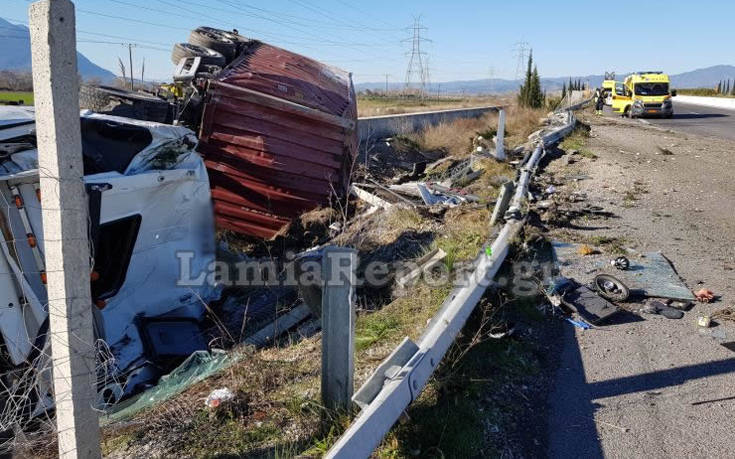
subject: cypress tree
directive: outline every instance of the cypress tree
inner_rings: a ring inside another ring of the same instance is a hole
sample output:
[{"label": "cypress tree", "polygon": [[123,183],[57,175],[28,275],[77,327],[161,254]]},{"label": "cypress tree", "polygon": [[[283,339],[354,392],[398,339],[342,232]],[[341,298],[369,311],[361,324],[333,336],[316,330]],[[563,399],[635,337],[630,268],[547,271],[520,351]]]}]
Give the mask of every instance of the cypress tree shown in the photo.
[{"label": "cypress tree", "polygon": [[[561,96],[563,100],[566,96],[567,91],[566,88],[566,83],[563,83],[562,91]],[[735,88],[734,89],[735,91]]]},{"label": "cypress tree", "polygon": [[722,85],[722,81],[720,81],[720,83],[719,81],[716,89],[716,93],[719,94],[721,93]]}]

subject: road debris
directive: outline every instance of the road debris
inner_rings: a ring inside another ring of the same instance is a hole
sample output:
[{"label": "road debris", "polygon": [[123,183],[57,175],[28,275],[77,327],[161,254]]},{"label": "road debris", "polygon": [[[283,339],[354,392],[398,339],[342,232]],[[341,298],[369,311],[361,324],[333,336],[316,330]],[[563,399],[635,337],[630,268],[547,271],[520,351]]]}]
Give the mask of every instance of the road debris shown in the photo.
[{"label": "road debris", "polygon": [[211,409],[220,407],[221,405],[230,401],[235,398],[235,394],[226,387],[224,388],[216,389],[211,392],[207,397],[205,401],[205,406]]},{"label": "road debris", "polygon": [[618,279],[610,275],[600,274],[593,279],[593,285],[600,295],[612,301],[616,301],[621,302],[627,300],[630,295],[629,288]]},{"label": "road debris", "polygon": [[708,303],[714,299],[714,294],[711,290],[703,288],[694,293],[696,300],[703,303]]},{"label": "road debris", "polygon": [[697,317],[697,324],[699,327],[708,328],[711,326],[711,317],[707,315],[701,315]]},{"label": "road debris", "polygon": [[611,265],[620,270],[626,270],[630,268],[630,262],[628,258],[624,256],[620,256],[611,261]]},{"label": "road debris", "polygon": [[684,312],[680,310],[673,308],[658,300],[649,300],[644,306],[641,310],[641,312],[649,314],[658,314],[670,319],[679,319],[684,316]]},{"label": "road debris", "polygon": [[575,311],[582,318],[593,324],[598,324],[617,312],[619,309],[616,305],[599,296],[595,291],[584,285],[580,285],[575,283],[576,287],[566,290],[561,298],[563,304]]},{"label": "road debris", "polygon": [[719,320],[735,322],[735,307],[727,307],[713,312],[710,316],[712,319]]}]

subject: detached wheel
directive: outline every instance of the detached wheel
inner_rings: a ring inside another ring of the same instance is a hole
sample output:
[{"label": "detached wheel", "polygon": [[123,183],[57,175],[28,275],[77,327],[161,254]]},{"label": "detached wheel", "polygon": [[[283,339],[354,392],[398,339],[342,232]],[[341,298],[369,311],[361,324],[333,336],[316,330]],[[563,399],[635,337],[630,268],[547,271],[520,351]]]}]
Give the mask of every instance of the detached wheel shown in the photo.
[{"label": "detached wheel", "polygon": [[627,286],[626,286],[618,279],[610,275],[601,274],[594,277],[593,285],[600,295],[611,301],[625,301],[630,296],[630,292]]},{"label": "detached wheel", "polygon": [[170,123],[172,116],[172,106],[169,102],[149,94],[133,92],[118,88],[106,86],[99,86],[81,85],[79,95],[80,109],[88,109],[100,113],[122,116],[140,120],[162,123]]},{"label": "detached wheel", "polygon": [[191,57],[201,57],[201,63],[205,65],[213,65],[223,67],[227,64],[227,60],[223,54],[212,49],[188,43],[178,43],[174,45],[172,52],[172,62],[177,65],[182,58]]},{"label": "detached wheel", "polygon": [[228,61],[236,56],[238,40],[236,35],[230,32],[210,27],[199,27],[191,32],[189,39],[189,44],[211,49],[223,55]]}]

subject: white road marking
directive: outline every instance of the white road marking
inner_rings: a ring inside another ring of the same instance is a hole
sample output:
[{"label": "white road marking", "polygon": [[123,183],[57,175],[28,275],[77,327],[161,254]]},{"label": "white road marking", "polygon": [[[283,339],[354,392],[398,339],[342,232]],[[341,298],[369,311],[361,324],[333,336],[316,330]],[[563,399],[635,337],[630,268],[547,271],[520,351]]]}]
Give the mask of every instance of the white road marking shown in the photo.
[{"label": "white road marking", "polygon": [[690,112],[690,114],[700,115],[699,114],[701,113],[695,112]]}]

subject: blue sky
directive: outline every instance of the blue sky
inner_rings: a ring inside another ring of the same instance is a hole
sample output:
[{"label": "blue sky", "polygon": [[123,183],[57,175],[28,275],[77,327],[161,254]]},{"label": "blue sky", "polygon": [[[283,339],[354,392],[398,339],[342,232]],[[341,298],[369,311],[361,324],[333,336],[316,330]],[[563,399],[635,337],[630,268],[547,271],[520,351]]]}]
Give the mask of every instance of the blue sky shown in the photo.
[{"label": "blue sky", "polygon": [[[566,2],[450,0],[371,0],[75,0],[80,51],[97,64],[116,71],[118,56],[127,59],[127,50],[116,42],[136,42],[142,45],[134,50],[136,65],[145,57],[146,72],[151,78],[166,79],[171,75],[170,47],[173,43],[186,40],[189,30],[201,24],[230,29],[236,27],[241,33],[330,63],[352,72],[356,82],[384,81],[386,72],[391,81],[403,81],[411,43],[401,41],[410,37],[408,29],[419,15],[427,37],[433,41],[425,43],[432,81],[443,81],[486,78],[491,74],[498,78],[512,78],[516,72],[515,42],[524,41],[530,43],[542,77],[599,74],[607,70],[659,69],[673,73],[719,64],[733,64],[732,23],[735,13],[735,2],[704,0],[696,2],[627,0],[608,2],[570,1]],[[14,22],[27,21],[28,0],[1,0],[0,16]]]}]

